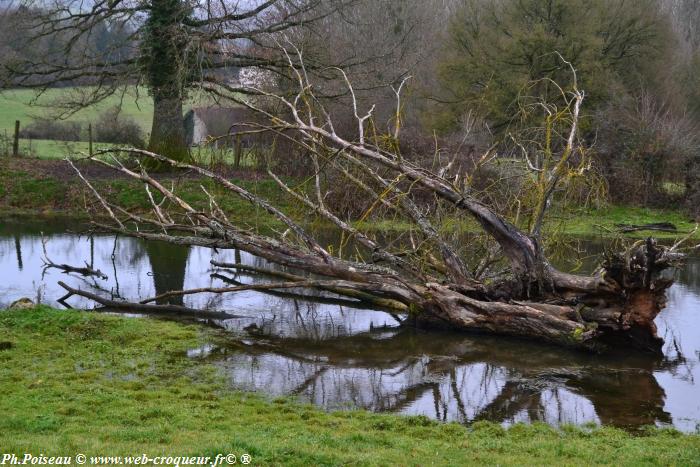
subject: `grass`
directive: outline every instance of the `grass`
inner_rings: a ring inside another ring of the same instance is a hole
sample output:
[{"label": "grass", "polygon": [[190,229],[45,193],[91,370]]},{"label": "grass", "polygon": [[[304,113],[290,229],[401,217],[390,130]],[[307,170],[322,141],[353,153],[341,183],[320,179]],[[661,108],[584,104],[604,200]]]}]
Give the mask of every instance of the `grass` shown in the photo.
[{"label": "grass", "polygon": [[[18,168],[12,159],[0,158],[0,214],[68,214],[74,217],[88,217],[84,212],[85,201],[92,201],[92,197],[77,180],[73,179],[68,183],[49,176],[35,174]],[[609,206],[597,209],[575,209],[562,213],[552,212],[546,225],[547,230],[569,235],[588,236],[599,235],[608,236],[617,235],[615,224],[643,224],[655,222],[671,222],[679,228],[679,234],[641,231],[625,235],[631,238],[642,238],[651,234],[658,238],[675,238],[693,230],[695,223],[679,209],[659,209],[619,206]],[[270,215],[209,181],[186,179],[176,183],[176,191],[192,204],[206,208],[209,201],[199,185],[204,185],[210,193],[214,194],[222,208],[236,222],[265,230],[272,228],[283,228],[282,224]],[[144,211],[150,208],[142,186],[133,180],[119,179],[99,179],[92,181],[96,188],[128,209]],[[268,200],[288,214],[304,223],[308,223],[310,218],[302,208],[279,189],[273,181],[268,179],[253,180],[233,180],[238,184]],[[401,231],[410,228],[409,223],[388,219],[373,219],[357,225],[361,228],[376,231]],[[457,223],[451,220],[438,227],[444,231],[474,232],[480,228],[471,218],[466,217]],[[210,156],[200,152],[197,157],[206,163]],[[248,155],[244,160],[244,166],[253,164],[253,158]],[[700,238],[700,232],[696,232],[693,238]],[[223,154],[227,161],[230,155]]]},{"label": "grass", "polygon": [[[68,215],[76,218],[87,218],[86,203],[92,203],[93,197],[77,179],[71,179],[68,183],[57,178],[33,173],[16,167],[12,159],[0,158],[0,213],[5,215],[38,214]],[[203,186],[216,197],[221,207],[235,222],[255,228],[266,229],[281,227],[281,223],[263,211],[208,180],[186,179],[174,180],[177,193],[194,206],[208,207],[208,198],[201,188]],[[133,180],[120,178],[112,179],[95,179],[91,182],[99,192],[128,209],[140,212],[148,211],[150,207],[142,185]],[[280,191],[274,181],[268,179],[234,180],[239,185],[266,198],[286,212],[297,213],[297,208],[291,200]],[[167,181],[168,188],[171,181]],[[301,217],[300,213],[295,217]]]},{"label": "grass", "polygon": [[[235,150],[232,148],[222,148],[218,149],[210,146],[191,147],[191,154],[194,161],[198,164],[204,166],[208,166],[213,163],[218,164],[222,163],[231,166],[235,164]],[[257,162],[254,152],[247,148],[242,148],[240,162],[239,160],[240,167],[247,168],[255,167]]]},{"label": "grass", "polygon": [[[0,92],[0,138],[10,142],[14,131],[15,120],[19,120],[22,127],[28,124],[37,117],[50,117],[55,116],[57,111],[56,102],[76,92],[81,88],[57,88],[48,90],[38,98],[34,90],[7,90]],[[122,97],[118,95],[112,96],[97,104],[82,109],[66,118],[66,120],[95,123],[101,113],[114,106],[121,105],[123,115],[137,122],[145,134],[150,131],[153,108],[152,102],[145,89],[132,90]],[[19,150],[22,155],[51,159],[56,158],[62,158],[69,154],[88,151],[88,142],[67,142],[52,140],[36,140],[20,139]],[[95,150],[106,145],[95,144]],[[3,153],[9,148],[0,148]]]},{"label": "grass", "polygon": [[[559,228],[568,234],[577,235],[609,234],[616,232],[616,224],[626,224],[641,225],[662,222],[672,222],[678,229],[679,233],[677,234],[654,231],[653,236],[660,238],[668,238],[691,232],[695,226],[695,222],[686,214],[682,210],[680,206],[675,209],[659,209],[629,206],[618,206],[613,205],[602,208],[596,209],[574,209],[560,216],[550,219],[549,226],[555,228]],[[642,237],[649,235],[649,231],[634,232],[632,235]],[[696,232],[695,238],[700,238],[700,232]]]},{"label": "grass", "polygon": [[423,417],[407,417],[356,411],[328,412],[284,398],[272,400],[228,389],[215,367],[205,361],[185,358],[185,351],[205,343],[222,342],[226,337],[208,328],[150,319],[134,319],[76,311],[60,311],[42,307],[36,309],[0,312],[0,340],[12,343],[11,349],[0,350],[0,445],[4,453],[58,455],[188,455],[211,456],[230,453],[251,455],[254,465],[464,465],[476,464],[525,465],[700,465],[700,436],[653,428],[640,436],[609,428],[552,428],[542,424],[518,425],[508,429],[484,421],[469,427],[435,422]]},{"label": "grass", "polygon": [[[63,159],[68,156],[74,156],[80,154],[85,155],[89,153],[89,143],[85,141],[32,140],[19,139],[19,151],[20,157],[47,159]],[[223,163],[233,166],[235,159],[235,151],[231,148],[224,148],[218,149],[207,146],[193,147],[191,153],[194,160],[200,164],[207,165],[212,162]],[[256,163],[255,157],[249,150],[244,148],[240,162],[240,167],[254,167]],[[93,151],[118,147],[114,144],[94,142]],[[12,148],[3,148],[3,142],[0,141],[0,157],[8,155]]]},{"label": "grass", "polygon": [[[609,235],[615,232],[615,223],[639,224],[667,221],[675,224],[681,233],[693,230],[694,224],[679,209],[656,209],[616,206],[606,208],[574,210],[551,216],[547,224],[548,229],[574,235]],[[12,170],[0,176],[0,207],[0,211],[8,212],[22,208],[27,211],[72,208],[71,204],[76,190],[70,187],[57,188],[49,179],[41,183],[26,183],[26,177],[20,174],[18,183],[12,183]],[[5,133],[11,134],[16,119],[26,122],[39,115],[46,116],[56,101],[77,92],[82,88],[47,89],[34,103],[36,95],[33,90],[9,90],[0,92],[0,140]],[[124,115],[137,121],[145,133],[150,129],[153,107],[146,88],[131,89],[124,95],[114,95],[100,103],[81,110],[67,119],[79,121],[95,121],[102,111],[119,104]],[[20,140],[20,153],[44,159],[59,159],[71,154],[88,152],[88,144],[84,142],[66,142],[47,140]],[[193,148],[193,156],[198,162],[206,164],[214,159],[231,164],[233,160],[233,151]],[[360,227],[378,230],[406,230],[410,225],[390,220],[371,220]],[[456,223],[452,222],[439,227],[444,230],[476,231],[480,227],[470,219]],[[193,106],[208,103],[208,97],[195,93],[189,100],[185,110]],[[668,193],[682,194],[685,186],[666,182],[664,186]],[[278,199],[275,186],[262,186],[262,194]],[[256,160],[246,152],[241,162],[243,167],[252,167]],[[237,201],[224,202],[237,211],[240,207]],[[671,233],[653,232],[656,237],[674,237]],[[139,196],[127,194],[133,208]],[[649,232],[636,232],[628,236],[644,237]],[[111,145],[95,143],[95,151]],[[40,188],[36,194],[26,192],[28,188]],[[269,187],[275,191],[266,192]],[[8,198],[7,191],[13,191]],[[199,192],[198,185],[193,187]],[[700,232],[695,237],[700,238]]]},{"label": "grass", "polygon": [[[623,234],[629,238],[645,238],[651,234],[657,238],[675,238],[684,236],[694,230],[696,222],[679,207],[675,209],[664,209],[617,205],[611,205],[600,208],[574,208],[564,211],[552,209],[547,218],[544,226],[545,234],[561,234],[579,236],[613,236],[622,235],[617,232],[617,224],[625,224],[640,225],[663,222],[669,222],[675,225],[678,229],[677,233],[644,230]],[[440,231],[449,232],[461,232],[465,233],[481,231],[478,223],[469,216],[458,220],[448,219],[438,226]],[[390,219],[383,219],[364,222],[358,225],[364,228],[380,231],[395,230],[401,231],[410,228],[410,224],[405,221],[398,221]],[[700,231],[693,233],[692,238],[700,239]],[[527,226],[522,224],[521,228],[527,231]]]},{"label": "grass", "polygon": [[[70,155],[74,155],[80,153],[87,154],[89,151],[89,142],[77,141],[35,140],[20,139],[19,146],[19,152],[22,157],[26,157],[46,159],[62,159]],[[97,151],[101,149],[105,149],[115,146],[107,143],[93,143],[93,150]]]},{"label": "grass", "polygon": [[[73,99],[83,91],[90,91],[90,87],[56,88],[49,89],[37,97],[35,90],[24,89],[0,91],[0,132],[7,130],[9,136],[14,129],[15,120],[20,120],[21,124],[27,124],[36,117],[47,117],[56,116],[60,108],[57,104],[68,98]],[[137,89],[130,86],[124,94],[118,93],[108,97],[99,103],[86,107],[67,117],[66,120],[71,121],[95,122],[101,113],[115,106],[120,106],[122,115],[136,121],[144,132],[149,132],[152,123],[153,103],[146,89],[142,87]],[[193,93],[184,106],[185,113],[194,105],[203,105],[210,102],[210,98],[198,93]]]},{"label": "grass", "polygon": [[[37,117],[53,118],[59,115],[60,107],[56,104],[67,98],[74,99],[81,91],[90,90],[89,86],[84,88],[51,88],[38,96],[34,90],[25,89],[0,91],[0,140],[11,142],[16,119],[24,127]],[[153,112],[153,103],[146,89],[131,87],[123,94],[117,93],[94,105],[82,109],[64,118],[68,121],[76,121],[95,124],[101,113],[116,106],[120,106],[122,115],[127,118],[132,119],[140,126],[145,136],[150,132]],[[20,153],[43,158],[61,158],[77,151],[87,152],[87,142],[68,143],[59,141],[20,139]],[[205,105],[212,102],[208,96],[194,92],[184,105],[184,113],[194,106]],[[5,152],[6,148],[0,146],[0,154]]]},{"label": "grass", "polygon": [[[26,89],[20,90],[7,90],[0,92],[0,132],[7,130],[8,136],[12,134],[15,120],[20,120],[21,124],[27,124],[37,116],[46,117],[56,115],[57,110],[56,103],[88,88],[54,88],[48,90],[37,98],[35,91]],[[124,96],[118,95],[111,96],[99,103],[82,109],[66,118],[69,121],[95,122],[100,114],[110,108],[120,105],[124,116],[135,120],[144,131],[149,131],[152,119],[153,104],[145,88],[139,88],[138,90],[130,89]]]}]

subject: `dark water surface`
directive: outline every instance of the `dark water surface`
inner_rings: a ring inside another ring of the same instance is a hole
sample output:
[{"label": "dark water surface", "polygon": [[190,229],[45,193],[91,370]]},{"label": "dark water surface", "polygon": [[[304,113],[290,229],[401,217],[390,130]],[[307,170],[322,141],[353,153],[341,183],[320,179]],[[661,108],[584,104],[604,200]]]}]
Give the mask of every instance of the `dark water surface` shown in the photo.
[{"label": "dark water surface", "polygon": [[[700,365],[700,258],[689,259],[669,292],[667,308],[656,318],[660,335],[666,339],[663,358],[623,351],[602,355],[591,355],[521,340],[487,336],[398,329],[400,317],[322,295],[305,298],[302,290],[273,294],[246,292],[225,296],[185,296],[184,305],[226,310],[240,317],[213,323],[230,331],[233,345],[223,348],[207,346],[189,351],[190,357],[214,361],[226,373],[233,387],[259,391],[272,395],[293,395],[326,408],[362,407],[370,410],[414,414],[466,423],[484,419],[507,424],[539,420],[554,424],[591,422],[634,428],[649,424],[672,425],[687,432],[700,429]],[[270,267],[265,261],[242,252],[179,247],[108,235],[91,238],[68,232],[69,225],[56,222],[36,224],[0,219],[0,308],[24,296],[54,305],[63,292],[57,283],[58,279],[82,288],[98,286],[104,296],[133,300],[176,289],[226,285],[217,273],[243,284],[267,279],[217,270],[208,263],[212,259]],[[41,230],[46,238],[48,256],[55,262],[80,266],[86,261],[109,276],[108,280],[87,279],[50,269],[43,272]],[[73,307],[92,307],[92,303],[73,296],[69,301]],[[584,255],[600,252],[600,245],[586,243]]]}]

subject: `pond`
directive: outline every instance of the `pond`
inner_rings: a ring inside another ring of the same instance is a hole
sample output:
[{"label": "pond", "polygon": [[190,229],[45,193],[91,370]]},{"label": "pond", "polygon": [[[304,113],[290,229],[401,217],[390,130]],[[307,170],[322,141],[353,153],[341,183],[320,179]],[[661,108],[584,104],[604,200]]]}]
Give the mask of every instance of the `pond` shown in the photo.
[{"label": "pond", "polygon": [[[235,319],[205,321],[230,332],[230,346],[207,345],[189,351],[188,356],[216,364],[224,373],[233,388],[258,391],[271,395],[292,395],[328,409],[361,408],[377,411],[424,415],[436,419],[469,423],[480,419],[508,423],[542,421],[552,424],[603,424],[635,429],[645,425],[670,425],[689,432],[700,430],[700,340],[700,258],[691,257],[676,275],[677,280],[668,293],[668,305],[657,318],[659,333],[665,340],[662,358],[622,349],[602,355],[587,354],[513,338],[407,329],[398,327],[402,317],[335,297],[296,289],[272,294],[248,291],[232,295],[186,296],[180,304],[229,311]],[[54,221],[38,223],[0,220],[0,309],[22,296],[60,307],[56,300],[65,293],[56,283],[61,280],[75,287],[94,289],[108,297],[135,300],[175,289],[224,285],[228,282],[251,283],[268,279],[217,269],[210,264],[210,260],[246,263],[260,267],[273,267],[263,260],[240,251],[187,248],[111,235],[88,237],[68,231],[73,226]],[[43,267],[42,230],[49,259],[81,267],[85,262],[109,276],[106,280],[84,278]],[[602,245],[591,241],[581,243],[586,269]],[[94,306],[77,296],[67,301],[75,308]]]}]

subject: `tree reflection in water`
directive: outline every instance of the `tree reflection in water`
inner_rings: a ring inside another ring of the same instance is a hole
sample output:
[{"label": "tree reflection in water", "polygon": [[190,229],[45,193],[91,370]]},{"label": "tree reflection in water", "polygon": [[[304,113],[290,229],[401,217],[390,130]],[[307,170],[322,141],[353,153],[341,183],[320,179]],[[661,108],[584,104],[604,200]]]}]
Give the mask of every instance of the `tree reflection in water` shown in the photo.
[{"label": "tree reflection in water", "polygon": [[[186,267],[189,254],[189,249],[163,242],[145,242],[145,247],[151,266],[152,270],[150,274],[153,278],[156,295],[164,293],[173,290],[180,290],[184,289]],[[176,296],[161,300],[155,302],[161,304],[169,303],[179,305],[184,305],[182,296]]]},{"label": "tree reflection in water", "polygon": [[[667,423],[692,432],[700,420],[700,402],[695,384],[700,358],[700,258],[691,258],[668,293],[668,306],[656,321],[666,342],[663,359],[625,354],[588,355],[506,338],[409,330],[399,327],[404,318],[326,293],[292,289],[266,294],[254,292],[184,298],[187,306],[231,311],[242,318],[212,324],[228,329],[230,337],[225,348],[193,350],[192,355],[208,355],[227,373],[233,385],[272,394],[291,394],[328,408],[360,407],[375,411],[421,414],[437,419],[467,422],[484,419],[508,423],[537,420],[556,423],[589,421],[627,427]],[[258,267],[270,267],[266,262],[245,253],[161,245],[108,235],[91,238],[66,232],[67,227],[0,222],[0,308],[21,296],[35,297],[40,286],[49,303],[64,294],[56,281],[63,280],[76,287],[89,287],[108,298],[133,300],[175,289],[267,281],[271,278],[211,267],[210,260],[243,263]],[[81,264],[84,259],[110,275],[109,281],[92,281],[54,271],[42,274],[41,231],[48,240],[48,254],[56,261]],[[603,247],[594,243],[581,244],[581,249],[592,256]],[[93,306],[73,298],[72,307]]]},{"label": "tree reflection in water", "polygon": [[426,415],[438,419],[466,423],[482,419],[508,423],[523,421],[543,421],[555,424],[593,422],[626,427],[672,423],[671,415],[664,410],[665,394],[654,376],[654,371],[675,366],[677,362],[635,357],[585,355],[534,344],[523,347],[522,343],[490,337],[423,332],[397,328],[393,329],[374,329],[368,332],[325,340],[266,336],[262,339],[257,328],[254,339],[241,339],[246,349],[222,349],[211,356],[227,373],[233,386],[281,395],[291,394],[327,408],[359,407],[374,411],[386,411]]}]

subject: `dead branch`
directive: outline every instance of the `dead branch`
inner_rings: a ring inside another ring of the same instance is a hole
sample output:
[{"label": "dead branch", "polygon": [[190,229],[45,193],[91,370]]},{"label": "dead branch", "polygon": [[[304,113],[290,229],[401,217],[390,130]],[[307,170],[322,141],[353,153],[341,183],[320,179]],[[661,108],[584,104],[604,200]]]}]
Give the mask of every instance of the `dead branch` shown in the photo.
[{"label": "dead branch", "polygon": [[630,224],[615,224],[619,232],[626,233],[649,230],[652,231],[673,232],[677,232],[677,227],[673,224],[669,222],[661,222],[659,223],[652,223],[640,225]]},{"label": "dead branch", "polygon": [[239,318],[239,316],[230,314],[225,312],[194,309],[179,305],[167,304],[160,305],[136,303],[132,302],[111,300],[87,291],[73,288],[61,281],[57,284],[66,290],[67,294],[60,299],[64,302],[73,295],[84,297],[101,305],[106,309],[130,312],[160,314],[196,317],[197,318],[228,319]]},{"label": "dead branch", "polygon": [[[407,305],[395,300],[387,299],[382,299],[370,294],[347,288],[335,286],[330,286],[323,284],[318,284],[316,288],[341,295],[350,297],[372,306],[399,311],[407,311]],[[211,264],[220,268],[235,269],[250,272],[261,275],[276,277],[295,282],[300,284],[308,279],[305,277],[285,272],[251,266],[239,263],[228,263],[211,260]]]},{"label": "dead branch", "polygon": [[145,299],[139,302],[141,304],[146,304],[151,302],[163,300],[171,297],[205,293],[212,293],[216,294],[233,293],[243,291],[258,291],[275,290],[293,288],[328,288],[333,287],[341,289],[344,288],[351,290],[359,285],[344,281],[303,280],[303,281],[282,282],[261,284],[248,284],[232,287],[225,287],[221,288],[211,287],[206,287],[193,289],[169,291],[150,298]]},{"label": "dead branch", "polygon": [[[300,300],[308,302],[366,310],[371,309],[386,310],[391,308],[376,306],[370,303],[354,299],[352,297],[344,298],[340,298],[318,294],[318,295],[300,292],[294,292],[293,289],[286,289],[280,290],[268,289],[260,292],[268,295],[278,297],[290,300]],[[209,277],[220,280],[228,284],[236,286],[246,285],[245,284],[233,278],[220,273],[213,273]]]}]

